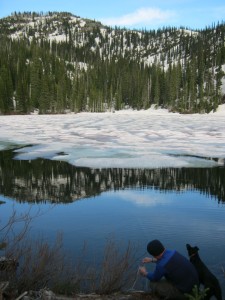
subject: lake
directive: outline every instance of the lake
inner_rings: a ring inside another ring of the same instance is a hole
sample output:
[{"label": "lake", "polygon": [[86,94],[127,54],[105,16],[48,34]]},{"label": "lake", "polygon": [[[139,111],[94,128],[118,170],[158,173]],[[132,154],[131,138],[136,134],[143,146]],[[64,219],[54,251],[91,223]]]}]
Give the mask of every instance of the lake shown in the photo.
[{"label": "lake", "polygon": [[159,168],[152,169],[138,168],[103,168],[99,169],[83,167],[76,167],[66,162],[41,158],[32,160],[26,160],[14,159],[15,154],[12,149],[0,151],[0,201],[5,202],[0,206],[1,212],[1,221],[4,222],[10,214],[13,208],[19,213],[31,209],[31,211],[41,210],[42,214],[32,222],[32,236],[41,236],[52,242],[59,231],[63,233],[64,246],[66,251],[75,258],[86,241],[91,256],[97,259],[101,256],[107,239],[113,237],[122,245],[130,241],[138,245],[137,262],[137,268],[140,259],[146,255],[146,246],[149,240],[156,238],[160,239],[167,248],[176,249],[187,257],[186,243],[200,247],[200,256],[219,279],[223,288],[225,281],[221,268],[225,266],[225,166],[220,166],[205,168]]}]

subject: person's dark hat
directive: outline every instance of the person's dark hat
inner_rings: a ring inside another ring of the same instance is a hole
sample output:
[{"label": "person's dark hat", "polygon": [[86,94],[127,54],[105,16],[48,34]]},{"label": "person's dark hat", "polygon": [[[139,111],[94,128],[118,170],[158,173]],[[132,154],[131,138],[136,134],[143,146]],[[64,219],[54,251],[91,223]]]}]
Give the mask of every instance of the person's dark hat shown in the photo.
[{"label": "person's dark hat", "polygon": [[165,249],[163,245],[159,240],[155,239],[148,243],[147,248],[148,253],[153,256],[155,257],[160,255]]}]

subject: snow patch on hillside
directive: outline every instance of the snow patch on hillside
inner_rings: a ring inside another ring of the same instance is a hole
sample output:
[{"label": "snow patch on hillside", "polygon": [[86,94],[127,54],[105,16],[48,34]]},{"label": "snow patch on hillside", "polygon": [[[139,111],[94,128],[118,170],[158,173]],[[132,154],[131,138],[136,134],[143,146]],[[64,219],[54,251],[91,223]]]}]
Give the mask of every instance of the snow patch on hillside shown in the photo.
[{"label": "snow patch on hillside", "polygon": [[221,104],[223,105],[219,105],[219,106],[215,112],[211,111],[213,112],[210,112],[210,114],[221,115],[225,116],[225,104]]}]

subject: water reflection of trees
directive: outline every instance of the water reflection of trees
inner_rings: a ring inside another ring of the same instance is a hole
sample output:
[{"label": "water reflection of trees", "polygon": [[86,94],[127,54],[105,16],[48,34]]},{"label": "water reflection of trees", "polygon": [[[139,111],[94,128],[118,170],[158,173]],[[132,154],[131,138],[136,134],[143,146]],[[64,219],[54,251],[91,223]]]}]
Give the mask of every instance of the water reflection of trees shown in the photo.
[{"label": "water reflection of trees", "polygon": [[203,193],[216,198],[219,201],[225,202],[225,185],[224,181],[225,175],[225,168],[184,168],[178,169],[174,168],[156,169],[99,169],[79,168],[71,165],[65,162],[53,161],[44,159],[40,159],[28,161],[14,160],[12,150],[0,151],[0,193],[6,196],[14,198],[19,201],[40,202],[38,201],[65,202],[71,202],[83,198],[95,196],[104,191],[130,188],[143,189],[148,187],[161,190],[165,192],[173,190],[178,191],[192,190],[196,189]]}]

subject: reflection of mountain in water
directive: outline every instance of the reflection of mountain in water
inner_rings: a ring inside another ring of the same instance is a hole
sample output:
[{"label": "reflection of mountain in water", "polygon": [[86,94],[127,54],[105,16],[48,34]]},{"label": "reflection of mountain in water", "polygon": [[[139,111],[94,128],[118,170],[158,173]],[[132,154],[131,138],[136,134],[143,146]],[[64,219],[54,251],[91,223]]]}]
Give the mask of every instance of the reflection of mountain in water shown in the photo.
[{"label": "reflection of mountain in water", "polygon": [[44,159],[40,159],[28,161],[14,160],[12,150],[0,151],[0,193],[9,197],[14,198],[19,201],[38,202],[42,201],[61,202],[71,202],[82,198],[91,197],[99,194],[104,191],[128,188],[152,188],[159,189],[166,192],[171,190],[180,191],[196,189],[203,193],[216,198],[220,201],[225,202],[225,168],[187,168],[177,169],[173,168],[157,169],[100,169],[78,168],[65,162],[53,161]]}]

